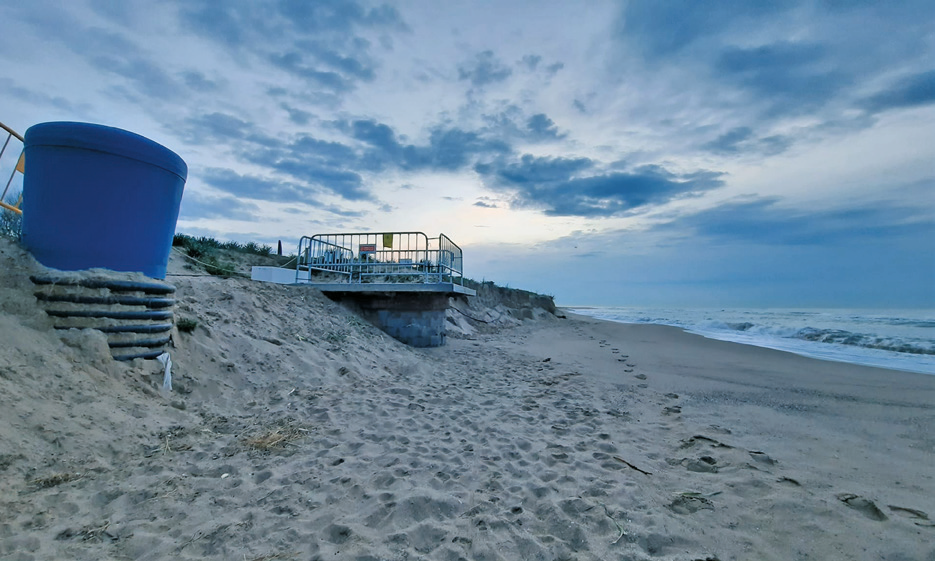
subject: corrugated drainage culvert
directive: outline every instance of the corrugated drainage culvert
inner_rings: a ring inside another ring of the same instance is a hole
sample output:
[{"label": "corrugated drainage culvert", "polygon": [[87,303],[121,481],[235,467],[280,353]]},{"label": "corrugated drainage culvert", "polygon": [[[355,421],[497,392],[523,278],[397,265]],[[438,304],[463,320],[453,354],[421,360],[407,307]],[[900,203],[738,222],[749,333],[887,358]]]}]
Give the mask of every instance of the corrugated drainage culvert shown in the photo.
[{"label": "corrugated drainage culvert", "polygon": [[175,287],[166,283],[154,280],[143,282],[90,277],[59,276],[30,276],[36,287],[35,295],[40,305],[52,320],[55,329],[94,329],[106,334],[112,357],[117,360],[130,360],[138,358],[153,359],[162,354],[169,343],[174,322]]}]

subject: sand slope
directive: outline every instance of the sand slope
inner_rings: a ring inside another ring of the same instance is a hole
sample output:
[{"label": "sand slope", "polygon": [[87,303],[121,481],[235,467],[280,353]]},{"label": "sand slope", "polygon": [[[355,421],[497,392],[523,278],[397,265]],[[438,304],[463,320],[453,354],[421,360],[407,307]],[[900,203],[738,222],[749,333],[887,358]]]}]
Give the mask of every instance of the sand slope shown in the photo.
[{"label": "sand slope", "polygon": [[467,304],[462,311],[487,323],[464,319],[445,348],[416,350],[393,340],[311,288],[286,287],[210,277],[170,277],[178,289],[177,315],[199,321],[193,334],[175,334],[173,393],[161,394],[162,373],[156,361],[112,362],[102,336],[89,332],[55,333],[33,304],[28,274],[39,267],[17,247],[0,243],[0,559],[505,559],[777,559],[934,559],[933,410],[935,378],[845,367],[696,338],[672,330],[636,329],[574,317],[563,320],[531,308],[528,313],[503,300]]}]

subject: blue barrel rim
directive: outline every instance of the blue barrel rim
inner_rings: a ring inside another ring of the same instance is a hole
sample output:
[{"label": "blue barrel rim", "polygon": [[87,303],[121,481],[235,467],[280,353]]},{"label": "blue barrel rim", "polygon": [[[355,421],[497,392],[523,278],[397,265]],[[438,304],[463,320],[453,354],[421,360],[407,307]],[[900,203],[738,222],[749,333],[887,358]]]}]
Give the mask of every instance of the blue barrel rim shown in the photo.
[{"label": "blue barrel rim", "polygon": [[162,145],[141,135],[122,129],[99,124],[68,121],[53,121],[34,125],[27,130],[24,136],[24,147],[27,152],[27,167],[29,158],[28,153],[30,147],[44,146],[86,149],[128,158],[159,167],[180,177],[184,182],[187,178],[188,166],[179,155]]}]

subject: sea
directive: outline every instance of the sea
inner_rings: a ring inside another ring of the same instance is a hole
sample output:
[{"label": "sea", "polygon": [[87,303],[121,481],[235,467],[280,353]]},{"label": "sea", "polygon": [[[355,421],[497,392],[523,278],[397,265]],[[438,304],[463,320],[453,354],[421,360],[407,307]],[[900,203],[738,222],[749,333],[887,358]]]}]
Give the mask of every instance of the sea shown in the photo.
[{"label": "sea", "polygon": [[659,324],[677,327],[709,338],[786,351],[813,358],[935,375],[935,310],[784,309],[670,309],[622,307],[568,307],[572,312],[605,320],[631,324]]}]

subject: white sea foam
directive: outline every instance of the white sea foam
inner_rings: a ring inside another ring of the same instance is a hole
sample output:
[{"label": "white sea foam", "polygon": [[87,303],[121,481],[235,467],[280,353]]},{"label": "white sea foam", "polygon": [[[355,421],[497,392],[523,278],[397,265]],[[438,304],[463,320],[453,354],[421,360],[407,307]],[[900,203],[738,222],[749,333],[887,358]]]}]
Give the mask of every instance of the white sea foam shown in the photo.
[{"label": "white sea foam", "polygon": [[895,310],[735,309],[659,309],[606,307],[573,309],[576,313],[623,323],[648,323],[675,326],[710,338],[787,351],[809,357],[931,374],[935,374],[935,310]]}]

